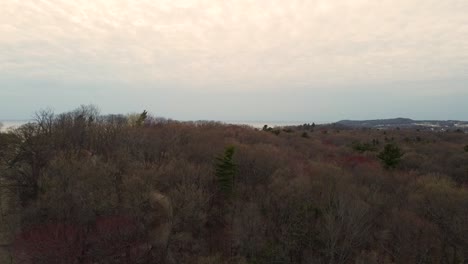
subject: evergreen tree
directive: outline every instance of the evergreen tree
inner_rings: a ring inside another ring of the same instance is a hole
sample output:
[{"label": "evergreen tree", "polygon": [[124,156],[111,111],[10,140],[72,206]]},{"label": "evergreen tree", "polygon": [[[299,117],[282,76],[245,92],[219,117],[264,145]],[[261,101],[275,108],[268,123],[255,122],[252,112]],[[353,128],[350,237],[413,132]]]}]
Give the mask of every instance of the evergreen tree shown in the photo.
[{"label": "evergreen tree", "polygon": [[137,120],[136,123],[137,126],[142,126],[147,118],[147,114],[148,114],[146,110],[144,110],[140,115]]},{"label": "evergreen tree", "polygon": [[378,157],[381,161],[386,169],[391,169],[396,167],[401,160],[401,159],[404,154],[402,150],[395,144],[393,143],[388,143],[390,144],[386,144],[383,151],[379,153]]},{"label": "evergreen tree", "polygon": [[232,146],[228,146],[225,150],[223,155],[216,158],[216,169],[215,173],[218,181],[220,191],[228,197],[232,195],[234,187],[234,178],[237,171],[237,167],[233,160],[233,156],[236,149]]}]

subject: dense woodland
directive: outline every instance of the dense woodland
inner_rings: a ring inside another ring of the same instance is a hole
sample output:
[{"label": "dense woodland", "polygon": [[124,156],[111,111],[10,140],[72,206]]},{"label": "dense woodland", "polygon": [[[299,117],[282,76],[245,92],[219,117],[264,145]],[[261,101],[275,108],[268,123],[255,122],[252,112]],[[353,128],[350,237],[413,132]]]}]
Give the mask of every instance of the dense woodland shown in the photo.
[{"label": "dense woodland", "polygon": [[20,213],[11,248],[16,263],[185,263],[189,264],[246,263],[258,264],[277,263],[386,264],[395,263],[468,263],[468,134],[455,131],[431,132],[408,129],[377,130],[373,129],[350,129],[333,125],[306,124],[296,127],[255,129],[251,127],[208,122],[180,122],[151,117],[148,113],[101,116],[94,106],[83,106],[69,113],[55,114],[50,111],[39,111],[34,122],[0,134],[0,177],[7,183],[1,187],[17,190]]}]

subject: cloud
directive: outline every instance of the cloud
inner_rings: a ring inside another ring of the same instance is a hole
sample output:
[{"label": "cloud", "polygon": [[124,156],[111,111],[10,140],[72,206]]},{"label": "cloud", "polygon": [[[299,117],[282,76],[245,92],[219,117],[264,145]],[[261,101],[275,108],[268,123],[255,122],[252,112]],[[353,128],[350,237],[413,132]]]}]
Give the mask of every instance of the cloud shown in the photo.
[{"label": "cloud", "polygon": [[410,80],[423,81],[468,77],[468,4],[467,0],[381,0],[311,0],[307,1],[257,0],[218,1],[214,0],[83,0],[79,1],[53,0],[3,0],[0,4],[0,74],[8,77],[87,81],[117,80],[130,83],[140,82],[167,83],[190,89],[226,90],[277,89],[300,87],[342,87],[350,83],[380,83]]}]

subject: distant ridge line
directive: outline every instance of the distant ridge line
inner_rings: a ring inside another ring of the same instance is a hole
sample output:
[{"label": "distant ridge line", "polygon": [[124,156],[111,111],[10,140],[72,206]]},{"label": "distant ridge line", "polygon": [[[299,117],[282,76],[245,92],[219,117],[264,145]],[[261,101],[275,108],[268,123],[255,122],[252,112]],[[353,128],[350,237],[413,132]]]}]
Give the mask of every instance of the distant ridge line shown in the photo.
[{"label": "distant ridge line", "polygon": [[464,131],[468,131],[468,121],[452,120],[415,120],[408,118],[403,118],[399,118],[385,119],[361,120],[342,120],[335,123],[335,124],[343,126],[352,127],[377,128],[395,128],[399,127],[404,128],[413,127],[424,128],[428,128],[431,130],[438,130],[459,129]]}]

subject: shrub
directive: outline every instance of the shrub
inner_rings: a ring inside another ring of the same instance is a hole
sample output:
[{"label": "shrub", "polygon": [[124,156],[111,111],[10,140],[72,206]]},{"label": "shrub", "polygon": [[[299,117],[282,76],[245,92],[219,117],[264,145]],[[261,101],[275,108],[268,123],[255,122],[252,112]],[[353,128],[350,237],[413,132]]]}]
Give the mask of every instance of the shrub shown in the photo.
[{"label": "shrub", "polygon": [[17,236],[13,245],[14,251],[15,263],[53,263],[59,264],[72,263],[108,263],[129,258],[133,259],[144,256],[145,252],[144,247],[140,247],[144,242],[137,229],[137,224],[132,218],[121,216],[102,216],[97,218],[93,225],[86,226],[77,224],[65,223],[49,223],[36,225],[24,231]]},{"label": "shrub", "polygon": [[374,144],[367,143],[355,142],[352,145],[353,150],[357,151],[358,152],[363,153],[367,151],[376,151],[377,149]]},{"label": "shrub", "polygon": [[85,235],[83,229],[76,225],[69,224],[53,223],[33,227],[25,231],[18,235],[14,242],[14,252],[15,260],[19,263],[55,263],[59,264],[64,263],[74,263],[82,254],[83,248],[85,244]]},{"label": "shrub", "polygon": [[276,135],[279,135],[281,131],[278,129],[274,129],[270,131],[272,132],[272,133]]}]

